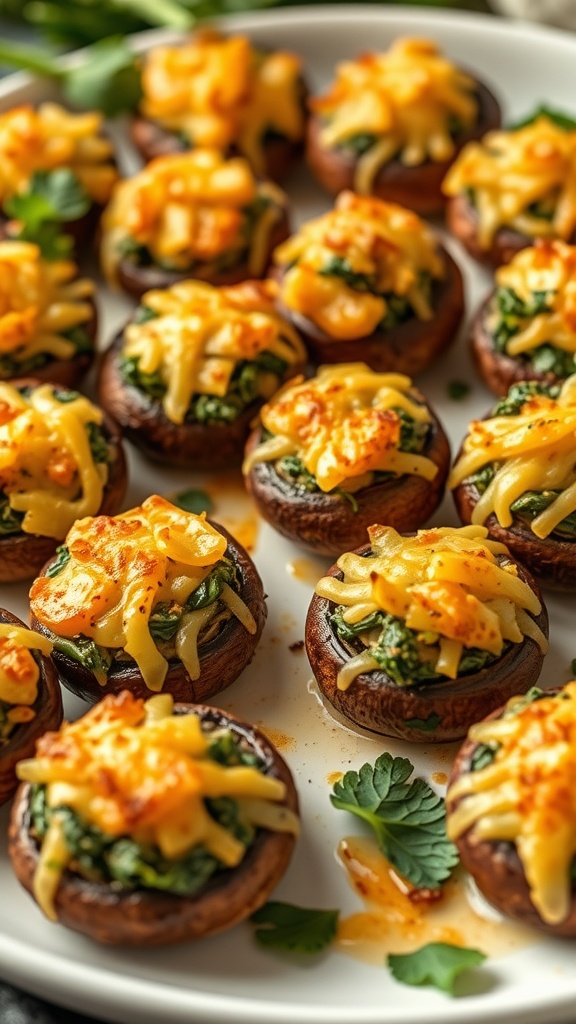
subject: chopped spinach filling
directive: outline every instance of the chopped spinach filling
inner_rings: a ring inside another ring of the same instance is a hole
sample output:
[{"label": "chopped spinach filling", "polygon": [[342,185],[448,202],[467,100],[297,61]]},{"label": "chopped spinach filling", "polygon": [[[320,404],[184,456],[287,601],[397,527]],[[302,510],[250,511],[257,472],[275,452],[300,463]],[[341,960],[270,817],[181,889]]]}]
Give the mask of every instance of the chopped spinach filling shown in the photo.
[{"label": "chopped spinach filling", "polygon": [[[206,424],[231,423],[260,396],[260,382],[264,375],[273,374],[281,381],[289,364],[269,351],[263,351],[254,360],[237,362],[227,392],[223,397],[207,394],[193,394],[186,415],[186,422]],[[161,401],[166,391],[166,386],[159,372],[147,374],[140,371],[138,357],[122,357],[120,363],[120,373],[125,384],[134,387],[148,395],[153,401]]]},{"label": "chopped spinach filling", "polygon": [[[400,420],[400,437],[398,449],[406,453],[421,453],[425,448],[429,437],[430,429],[430,424],[416,422],[403,408],[393,408]],[[311,493],[320,493],[321,490],[314,475],[307,470],[302,459],[295,455],[287,455],[275,461],[275,469],[278,474],[299,490]],[[328,492],[332,496],[336,496],[348,501],[352,506],[354,512],[358,512],[358,505],[353,493],[346,491],[345,487],[337,487]],[[383,483],[394,478],[394,474],[387,471],[375,471],[373,483]]]},{"label": "chopped spinach filling", "polygon": [[12,704],[0,699],[0,749],[7,744],[10,739],[12,734],[17,727],[18,723],[10,720],[9,713],[13,707]]},{"label": "chopped spinach filling", "polygon": [[[447,678],[435,671],[438,635],[429,633],[421,634],[407,627],[404,620],[382,611],[376,611],[353,625],[343,620],[343,610],[340,606],[329,618],[338,636],[357,653],[367,649],[382,670],[400,686],[408,686],[420,683],[432,683]],[[459,676],[477,672],[496,660],[495,656],[478,648],[464,648],[459,666]],[[359,637],[372,633],[370,648],[365,648]]]},{"label": "chopped spinach filling", "polygon": [[[498,288],[492,306],[496,313],[494,324],[490,329],[495,351],[506,354],[508,341],[526,327],[528,321],[540,314],[550,311],[550,303],[554,293],[549,291],[534,291],[529,301],[522,300],[512,288]],[[537,373],[550,373],[560,378],[570,376],[576,369],[576,355],[555,346],[552,338],[548,341],[521,356],[522,361],[531,365]]]},{"label": "chopped spinach filling", "polygon": [[[494,741],[489,744],[478,744],[475,749],[471,760],[471,771],[479,771],[491,764],[495,757],[500,745]],[[520,712],[533,702],[549,696],[549,694],[536,686],[532,686],[519,700],[515,702],[513,707],[508,708],[503,712],[502,717],[508,717]]]},{"label": "chopped spinach filling", "polygon": [[[71,869],[89,880],[111,883],[128,890],[151,889],[182,895],[190,895],[199,891],[213,875],[227,868],[201,845],[195,846],[180,858],[172,859],[164,857],[156,846],[139,844],[129,835],[117,837],[109,836],[82,818],[79,813],[67,806],[47,807],[45,786],[33,785],[31,789],[30,804],[31,828],[41,841],[46,834],[52,816],[55,812],[61,817],[65,842],[73,857]],[[205,800],[208,812],[219,825],[227,830],[247,848],[255,841],[256,829],[240,816],[237,801],[228,797]],[[252,751],[246,750],[230,731],[218,731],[209,745],[208,754],[211,759],[227,766],[246,765],[259,767],[262,763]]]},{"label": "chopped spinach filling", "polygon": [[[149,631],[157,645],[168,659],[174,656],[173,641],[181,622],[183,615],[215,603],[219,601],[225,584],[238,592],[240,587],[237,566],[227,558],[222,558],[182,605],[172,602],[160,602],[155,605],[149,620]],[[70,638],[61,637],[49,631],[49,637],[53,641],[55,649],[78,663],[93,673],[106,677],[116,656],[122,657],[124,652],[106,648],[87,637],[80,635]],[[65,567],[70,557],[68,547],[62,546],[57,549],[56,559],[49,568],[47,575],[56,576]],[[203,639],[200,633],[200,644]]]},{"label": "chopped spinach filling", "polygon": [[[554,399],[558,396],[560,388],[554,385],[548,386],[535,381],[527,381],[512,386],[507,396],[499,401],[491,412],[493,416],[519,415],[522,406],[534,395],[546,395]],[[529,527],[533,519],[551,505],[562,492],[558,490],[547,489],[542,491],[526,491],[510,505],[510,509],[517,524]],[[484,465],[479,471],[467,478],[466,484],[473,485],[482,495],[492,481],[500,465],[499,461]],[[567,540],[576,540],[576,513],[571,513],[557,524],[550,535]]]},{"label": "chopped spinach filling", "polygon": [[[25,359],[19,359],[18,354],[18,348],[12,353],[7,353],[0,355],[0,380],[6,380],[27,375],[32,375],[38,369],[55,360],[54,356],[46,352],[38,352]],[[71,358],[83,354],[91,352],[94,347],[87,329],[83,324],[62,332],[60,336],[73,344],[75,350]]]},{"label": "chopped spinach filling", "polygon": [[[321,276],[332,276],[340,278],[353,290],[363,292],[369,292],[380,297],[385,300],[387,309],[384,317],[377,328],[383,330],[389,330],[413,316],[414,310],[408,299],[393,292],[383,293],[378,292],[375,277],[371,275],[359,273],[354,270],[346,257],[332,256],[324,265],[319,272]],[[431,296],[432,280],[428,272],[421,272],[419,279],[419,285],[429,302]]]}]

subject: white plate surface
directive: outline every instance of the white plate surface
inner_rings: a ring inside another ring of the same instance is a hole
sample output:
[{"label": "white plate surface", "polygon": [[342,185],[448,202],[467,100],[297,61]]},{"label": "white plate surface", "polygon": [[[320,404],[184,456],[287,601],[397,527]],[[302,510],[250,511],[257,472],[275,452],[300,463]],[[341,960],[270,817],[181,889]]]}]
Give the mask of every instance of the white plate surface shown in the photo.
[{"label": "white plate surface", "polygon": [[[0,838],[0,975],[60,1003],[124,1024],[409,1024],[484,1024],[508,1021],[537,1024],[574,1018],[576,987],[573,943],[530,938],[510,954],[491,957],[461,996],[454,1000],[434,990],[404,987],[393,980],[384,965],[373,966],[336,949],[310,962],[265,953],[255,948],[248,925],[199,943],[145,952],[104,949],[46,920],[12,878],[4,838]],[[303,832],[296,855],[276,896],[304,905],[340,908],[344,916],[364,909],[334,855],[340,838],[358,831],[353,820],[330,806],[328,775],[372,761],[384,750],[410,757],[426,778],[446,771],[455,747],[413,747],[349,729],[335,720],[316,697],[305,656],[288,648],[303,637],[303,622],[314,582],[328,563],[305,556],[261,523],[254,555],[269,594],[269,619],[254,664],[215,702],[283,736],[281,747],[297,778],[302,802]],[[335,61],[369,48],[384,48],[400,33],[434,37],[451,56],[477,72],[499,92],[507,118],[520,116],[542,101],[568,108],[576,66],[576,37],[488,18],[419,8],[353,6],[284,10],[242,16],[229,22],[231,28],[248,31],[257,42],[290,48],[301,53],[314,91],[329,80]],[[456,449],[470,417],[483,413],[492,402],[486,390],[475,381],[463,337],[435,369],[418,381],[440,412]],[[549,596],[552,645],[541,676],[545,686],[567,681],[576,648],[573,625],[576,600]],[[164,494],[203,483],[191,474],[148,466],[131,454],[131,486],[125,507],[133,506],[154,490]],[[289,186],[298,219],[328,208],[330,201],[301,173]],[[42,98],[47,89],[19,74],[0,84],[0,107]],[[491,287],[488,276],[472,267],[453,242],[449,245],[465,269],[470,312]],[[103,344],[130,311],[129,302],[103,291]],[[212,482],[218,505],[241,519],[247,515],[233,484]],[[26,587],[2,587],[0,603],[27,618]],[[460,403],[447,399],[447,382],[457,377],[473,384],[470,396]],[[450,498],[432,521],[438,525],[456,523]],[[159,40],[152,32],[138,40],[139,47]],[[68,716],[78,713],[79,702],[67,701]],[[8,811],[1,814],[2,836]]]}]

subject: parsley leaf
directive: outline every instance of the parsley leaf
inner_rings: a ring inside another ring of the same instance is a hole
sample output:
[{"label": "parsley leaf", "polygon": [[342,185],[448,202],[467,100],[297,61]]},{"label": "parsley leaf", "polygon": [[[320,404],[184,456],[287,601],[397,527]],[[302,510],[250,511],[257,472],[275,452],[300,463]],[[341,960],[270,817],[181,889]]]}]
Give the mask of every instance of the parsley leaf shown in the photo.
[{"label": "parsley leaf", "polygon": [[258,926],[255,930],[256,941],[263,947],[286,950],[301,953],[316,953],[321,951],[332,942],[336,934],[339,911],[306,908],[279,901],[272,901],[267,903],[251,916],[251,921]]},{"label": "parsley leaf", "polygon": [[539,117],[545,116],[557,127],[566,131],[572,131],[576,129],[576,119],[562,111],[556,110],[541,103],[533,112],[523,119],[514,123],[509,130],[515,131],[533,124]]},{"label": "parsley leaf", "polygon": [[391,863],[405,878],[418,888],[436,888],[447,879],[458,860],[456,848],[447,838],[445,827],[445,806],[442,800],[423,779],[408,780],[414,768],[409,759],[392,756],[385,751],[376,761],[373,767],[366,762],[358,772],[348,771],[342,781],[335,784],[331,802],[336,807],[357,815],[371,825],[376,834],[380,848]]},{"label": "parsley leaf", "polygon": [[409,954],[390,954],[387,962],[394,979],[409,985],[431,985],[450,994],[455,996],[455,984],[458,977],[462,972],[481,965],[487,957],[479,950],[460,947],[445,943],[430,943]]},{"label": "parsley leaf", "polygon": [[31,179],[27,192],[10,197],[4,205],[5,212],[19,222],[20,227],[15,237],[24,241],[33,242],[39,246],[45,259],[59,259],[68,256],[73,246],[73,238],[62,233],[62,223],[79,219],[88,211],[91,201],[82,184],[71,170],[65,167],[53,170],[36,172]]},{"label": "parsley leaf", "polygon": [[210,512],[213,508],[213,502],[210,496],[204,491],[199,489],[192,488],[178,493],[171,498],[172,502],[178,507],[186,511],[197,515],[205,511]]}]

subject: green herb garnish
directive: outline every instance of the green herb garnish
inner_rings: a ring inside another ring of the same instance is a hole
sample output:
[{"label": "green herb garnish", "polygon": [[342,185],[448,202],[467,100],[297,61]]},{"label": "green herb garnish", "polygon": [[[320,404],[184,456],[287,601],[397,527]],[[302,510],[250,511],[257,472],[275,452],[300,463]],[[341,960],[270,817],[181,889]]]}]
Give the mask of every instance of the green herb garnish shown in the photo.
[{"label": "green herb garnish", "polygon": [[201,489],[191,488],[184,491],[179,492],[171,497],[173,504],[185,511],[198,515],[204,512],[210,512],[213,508],[213,502],[209,494]]},{"label": "green herb garnish", "polygon": [[91,200],[81,183],[72,171],[64,167],[49,171],[37,171],[30,180],[27,191],[10,197],[4,204],[4,210],[7,215],[16,219],[21,227],[11,237],[38,244],[45,259],[61,259],[68,256],[73,246],[73,238],[62,231],[62,224],[80,219],[91,207]]},{"label": "green herb garnish", "polygon": [[509,130],[514,131],[524,128],[534,123],[538,118],[543,116],[548,118],[556,126],[567,131],[572,131],[576,130],[576,118],[562,111],[551,108],[544,104],[541,104],[531,113],[523,119],[514,123],[510,126]]},{"label": "green herb garnish", "polygon": [[45,575],[50,578],[52,578],[56,576],[63,570],[70,560],[70,552],[67,546],[63,545],[57,547],[54,558],[45,571]]},{"label": "green herb garnish", "polygon": [[330,945],[336,934],[339,915],[339,910],[323,910],[302,907],[283,902],[273,901],[267,903],[251,916],[251,922],[257,926],[254,933],[257,942],[263,947],[286,950],[298,953],[318,953]]},{"label": "green herb garnish", "polygon": [[458,401],[467,397],[471,390],[471,385],[465,381],[457,380],[453,380],[448,383],[447,388],[447,392],[450,399]]},{"label": "green herb garnish", "polygon": [[345,774],[343,780],[335,784],[331,800],[333,806],[359,816],[373,828],[381,850],[395,868],[417,888],[437,889],[449,876],[458,861],[457,849],[447,838],[445,824],[446,814],[444,801],[422,778],[408,781],[414,769],[409,759],[392,756],[386,752],[376,760],[374,766],[365,763],[358,772],[350,771]]},{"label": "green herb garnish", "polygon": [[467,970],[480,966],[486,959],[486,955],[479,950],[466,948],[444,943],[430,943],[409,954],[390,954],[386,960],[393,977],[398,981],[412,986],[431,985],[454,996],[458,977]]}]

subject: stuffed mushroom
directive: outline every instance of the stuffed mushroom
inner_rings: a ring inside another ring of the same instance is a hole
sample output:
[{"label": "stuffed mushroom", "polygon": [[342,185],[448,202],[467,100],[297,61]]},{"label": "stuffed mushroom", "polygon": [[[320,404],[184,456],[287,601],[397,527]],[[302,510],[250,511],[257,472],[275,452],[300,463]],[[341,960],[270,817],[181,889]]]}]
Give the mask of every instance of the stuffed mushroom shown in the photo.
[{"label": "stuffed mushroom", "polygon": [[364,542],[367,527],[378,520],[408,531],[424,524],[441,502],[450,459],[449,444],[440,423],[409,379],[398,374],[377,374],[361,363],[321,368],[316,377],[289,383],[261,409],[261,422],[249,439],[243,468],[248,488],[261,515],[280,533],[317,553],[331,555]]},{"label": "stuffed mushroom", "polygon": [[82,519],[73,526],[56,556],[33,583],[30,593],[31,625],[54,642],[54,658],[65,686],[92,703],[107,694],[129,689],[136,695],[148,697],[162,690],[178,700],[203,701],[231,684],[251,660],[265,622],[266,608],[261,580],[248,554],[224,529],[210,524],[205,518],[182,510],[154,494],[140,506],[115,517],[102,516]]},{"label": "stuffed mushroom", "polygon": [[132,139],[143,158],[148,161],[158,156],[198,148],[213,148],[230,155],[239,154],[246,158],[257,175],[281,181],[303,149],[305,128],[305,88],[301,74],[301,61],[294,53],[278,50],[269,51],[257,48],[243,35],[224,36],[215,30],[202,30],[179,46],[155,46],[143,56],[142,75],[142,99],[131,126]]},{"label": "stuffed mushroom", "polygon": [[58,728],[62,720],[63,711],[58,675],[50,657],[52,646],[50,641],[27,628],[22,621],[5,609],[0,609],[0,805],[10,799],[18,785],[15,768],[18,761],[33,755],[37,739],[47,730]]},{"label": "stuffed mushroom", "polygon": [[490,132],[479,142],[471,142],[464,148],[445,178],[443,189],[448,198],[447,221],[450,230],[476,260],[494,267],[507,263],[521,250],[533,244],[538,239],[558,239],[570,243],[576,241],[576,124],[547,111],[515,128]]},{"label": "stuffed mushroom", "polygon": [[542,584],[563,589],[572,589],[576,583],[576,477],[574,469],[574,452],[576,440],[576,375],[572,375],[561,386],[541,384],[533,381],[514,385],[486,419],[472,422],[449,479],[458,512],[463,522],[486,526],[491,537],[506,544],[514,556],[524,563]]},{"label": "stuffed mushroom", "polygon": [[281,310],[290,317],[306,341],[315,364],[365,361],[373,370],[406,373],[413,376],[429,367],[455,339],[464,311],[462,276],[458,267],[431,230],[414,212],[389,202],[345,192],[338,197],[334,209],[305,224],[274,252],[275,275],[279,281]]},{"label": "stuffed mushroom", "polygon": [[570,682],[563,689],[551,692],[534,689],[525,696],[514,696],[499,712],[472,726],[455,762],[447,794],[447,832],[456,844],[463,864],[486,899],[504,915],[556,936],[576,937],[576,887],[574,879],[574,858],[576,853],[574,779],[576,760],[576,683]]},{"label": "stuffed mushroom", "polygon": [[247,161],[241,157],[225,157],[215,149],[198,149],[187,153],[157,157],[136,175],[119,183],[103,215],[102,262],[104,272],[110,283],[119,285],[136,300],[151,289],[168,287],[187,278],[196,278],[215,285],[229,284],[266,275],[272,251],[288,234],[287,197],[275,184],[256,178]]},{"label": "stuffed mushroom", "polygon": [[307,353],[295,329],[276,312],[274,282],[246,281],[234,286],[217,288],[199,281],[184,281],[164,291],[146,292],[133,318],[105,354],[100,367],[99,400],[122,427],[126,437],[153,459],[197,469],[216,470],[240,463],[252,420],[260,407],[285,380],[306,367]]},{"label": "stuffed mushroom", "polygon": [[444,204],[441,185],[448,168],[464,145],[500,125],[500,109],[497,100],[487,86],[448,60],[430,39],[399,38],[383,53],[369,52],[338,66],[336,78],[326,94],[311,100],[312,115],[308,127],[307,160],[315,176],[333,195],[347,188],[363,194],[372,194],[426,214],[438,211]]},{"label": "stuffed mushroom", "polygon": [[463,737],[471,723],[496,708],[511,695],[527,690],[536,682],[547,647],[547,615],[532,576],[510,556],[504,545],[491,541],[482,527],[434,528],[405,537],[387,525],[369,528],[369,545],[342,555],[326,576],[319,581],[306,620],[306,647],[313,673],[324,696],[346,718],[369,730],[416,743],[445,742]]},{"label": "stuffed mushroom", "polygon": [[17,877],[48,917],[103,943],[121,946],[151,946],[195,939],[221,931],[248,917],[265,901],[289,864],[298,830],[298,799],[289,769],[271,743],[256,730],[224,712],[202,706],[174,704],[168,695],[156,696],[145,703],[127,691],[106,697],[81,719],[41,738],[34,758],[19,763],[18,776],[24,781],[16,796],[10,826],[9,851]]},{"label": "stuffed mushroom", "polygon": [[112,514],[118,511],[123,499],[127,480],[125,459],[118,428],[100,409],[83,396],[58,385],[23,379],[16,386],[0,381],[0,448],[2,455],[0,466],[0,582],[28,579],[36,575],[55,551],[76,519],[95,514]]}]

